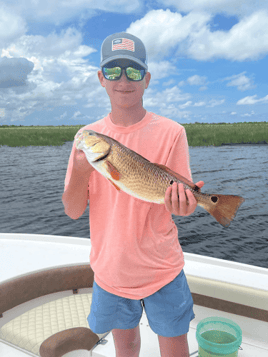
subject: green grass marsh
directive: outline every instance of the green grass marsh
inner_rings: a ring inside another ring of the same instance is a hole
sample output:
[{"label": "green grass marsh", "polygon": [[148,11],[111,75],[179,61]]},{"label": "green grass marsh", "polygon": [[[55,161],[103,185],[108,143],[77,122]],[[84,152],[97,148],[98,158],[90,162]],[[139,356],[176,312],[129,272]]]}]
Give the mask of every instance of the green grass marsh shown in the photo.
[{"label": "green grass marsh", "polygon": [[[183,124],[186,130],[189,146],[219,146],[225,144],[268,144],[268,122],[245,122],[243,123],[227,123],[211,124],[205,123]],[[10,126],[4,125],[0,127],[0,145],[6,145],[11,147],[32,146],[57,146],[62,145],[66,142],[73,141],[75,135],[80,128],[85,125],[69,126]]]}]

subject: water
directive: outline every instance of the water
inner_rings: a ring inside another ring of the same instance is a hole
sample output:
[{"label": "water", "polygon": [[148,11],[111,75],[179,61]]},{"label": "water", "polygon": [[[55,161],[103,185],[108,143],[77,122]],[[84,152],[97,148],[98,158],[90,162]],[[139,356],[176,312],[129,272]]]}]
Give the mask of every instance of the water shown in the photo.
[{"label": "water", "polygon": [[[268,268],[268,207],[267,203],[268,191],[268,145],[245,145],[243,146],[199,147],[190,148],[191,166],[194,181],[204,180],[205,185],[202,191],[212,193],[235,194],[243,196],[246,200],[239,210],[235,219],[227,229],[223,227],[201,208],[197,208],[193,215],[186,217],[173,217],[179,229],[179,237],[183,250],[187,252],[245,263]],[[25,233],[70,236],[89,238],[88,207],[82,217],[75,221],[65,215],[61,199],[64,187],[65,174],[72,143],[68,142],[59,147],[0,147],[0,233]]]},{"label": "water", "polygon": [[[199,357],[231,357],[237,357],[238,355],[238,349],[230,354],[230,348],[229,350],[228,344],[232,343],[236,341],[236,337],[229,333],[222,331],[215,330],[211,330],[205,332],[201,335],[204,339],[210,342],[218,344],[218,345],[223,345],[221,355],[218,350],[222,348],[217,347],[217,353],[215,352],[207,351],[203,348],[199,346],[198,353],[199,351]],[[213,350],[212,346],[211,349]]]},{"label": "water", "polygon": [[231,334],[224,331],[216,330],[211,330],[209,331],[203,332],[201,336],[207,341],[219,344],[228,344],[233,342],[236,341],[236,337]]}]

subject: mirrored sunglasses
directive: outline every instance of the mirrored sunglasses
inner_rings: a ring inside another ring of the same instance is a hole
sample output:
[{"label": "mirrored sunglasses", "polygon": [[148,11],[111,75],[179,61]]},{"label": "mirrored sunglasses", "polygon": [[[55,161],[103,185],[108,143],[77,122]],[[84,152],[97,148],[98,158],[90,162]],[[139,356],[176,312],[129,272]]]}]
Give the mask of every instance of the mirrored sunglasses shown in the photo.
[{"label": "mirrored sunglasses", "polygon": [[102,68],[102,72],[104,76],[107,80],[112,80],[110,81],[119,80],[121,77],[124,69],[127,79],[131,81],[142,81],[146,73],[146,70],[141,68],[135,68],[131,66],[125,67],[119,66],[109,67],[105,66],[103,67]]}]

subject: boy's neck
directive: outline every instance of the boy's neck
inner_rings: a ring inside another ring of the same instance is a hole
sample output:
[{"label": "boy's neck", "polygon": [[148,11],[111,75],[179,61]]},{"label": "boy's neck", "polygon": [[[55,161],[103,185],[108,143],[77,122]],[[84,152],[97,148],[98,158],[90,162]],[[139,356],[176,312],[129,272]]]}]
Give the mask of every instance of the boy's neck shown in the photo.
[{"label": "boy's neck", "polygon": [[133,108],[112,108],[111,114],[110,116],[113,123],[114,124],[118,126],[127,127],[135,124],[142,120],[146,114],[146,111],[142,106],[138,108],[137,107],[132,109]]}]

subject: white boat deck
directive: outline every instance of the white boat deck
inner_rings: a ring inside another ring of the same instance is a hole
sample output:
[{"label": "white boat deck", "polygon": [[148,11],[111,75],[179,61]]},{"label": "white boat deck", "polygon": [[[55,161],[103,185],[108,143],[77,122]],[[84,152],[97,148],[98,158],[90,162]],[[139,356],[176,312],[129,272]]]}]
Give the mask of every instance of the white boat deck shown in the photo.
[{"label": "white boat deck", "polygon": [[[74,264],[89,263],[90,245],[90,239],[53,236],[13,234],[0,234],[0,282],[35,271]],[[268,293],[268,269],[206,257],[185,253],[185,271],[186,275],[219,281],[234,284]],[[243,332],[243,339],[239,357],[268,357],[268,323],[195,305],[194,309],[196,317],[191,323],[188,338],[191,356],[197,356],[198,345],[195,337],[196,327],[199,321],[208,316],[220,316],[232,319],[240,326]],[[157,337],[150,328],[145,314],[144,313],[140,323],[142,349],[139,357],[160,356]],[[92,352],[92,357],[116,357],[111,333],[104,338],[108,343],[97,345]],[[31,355],[6,344],[0,340],[0,357],[23,357]],[[69,353],[63,356],[90,357],[89,352],[81,350]],[[264,310],[268,310],[267,305]]]}]

